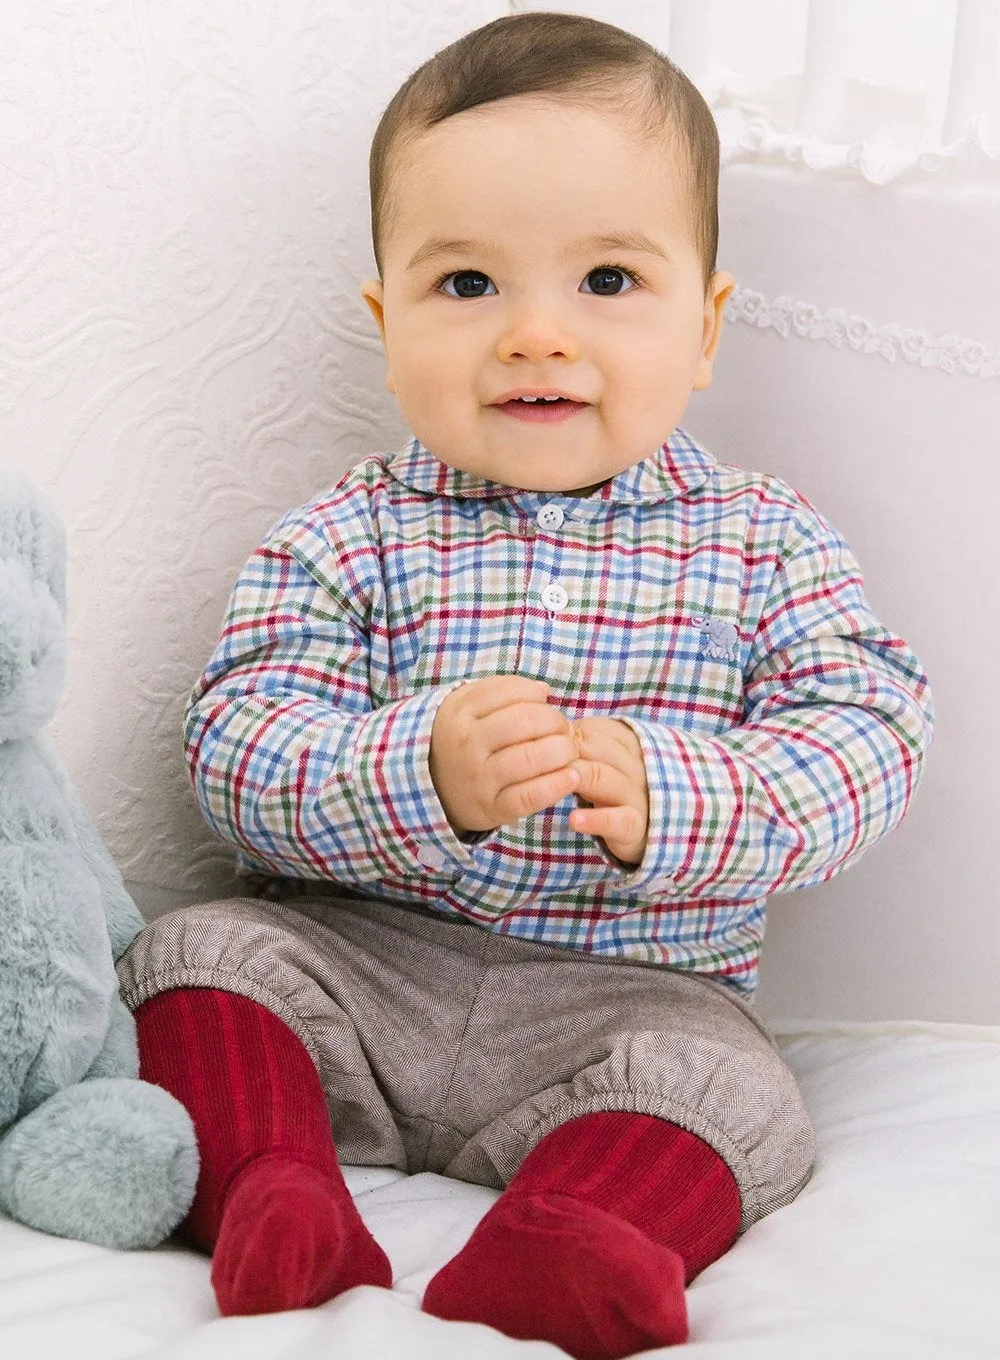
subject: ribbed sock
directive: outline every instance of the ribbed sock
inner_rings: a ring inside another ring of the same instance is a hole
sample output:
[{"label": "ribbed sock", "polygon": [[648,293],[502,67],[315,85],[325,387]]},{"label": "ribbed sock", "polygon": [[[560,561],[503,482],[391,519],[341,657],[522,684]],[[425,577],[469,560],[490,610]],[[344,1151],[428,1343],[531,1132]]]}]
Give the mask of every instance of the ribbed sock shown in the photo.
[{"label": "ribbed sock", "polygon": [[199,987],[162,992],[139,1007],[136,1017],[142,1078],[167,1089],[185,1106],[195,1125],[201,1161],[195,1200],[181,1231],[194,1243],[212,1253],[212,1281],[221,1314],[252,1314],[315,1306],[358,1284],[391,1286],[391,1266],[358,1214],[339,1168],[323,1091],[313,1061],[297,1036],[273,1012],[241,995]]},{"label": "ribbed sock", "polygon": [[625,1112],[603,1112],[575,1118],[551,1132],[536,1146],[461,1252],[434,1276],[425,1293],[424,1310],[444,1318],[485,1323],[515,1338],[548,1340],[579,1360],[613,1360],[688,1339],[684,1284],[733,1245],[742,1215],[738,1187],[727,1165],[708,1144],[680,1127],[650,1116]]}]

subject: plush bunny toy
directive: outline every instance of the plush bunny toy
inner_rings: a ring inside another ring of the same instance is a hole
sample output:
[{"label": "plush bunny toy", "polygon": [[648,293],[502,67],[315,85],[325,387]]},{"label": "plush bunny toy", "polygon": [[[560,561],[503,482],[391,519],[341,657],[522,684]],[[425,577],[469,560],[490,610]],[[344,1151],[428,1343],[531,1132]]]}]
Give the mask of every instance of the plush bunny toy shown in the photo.
[{"label": "plush bunny toy", "polygon": [[186,1112],[166,1091],[139,1080],[134,1022],[119,996],[114,964],[141,928],[141,918],[58,760],[39,732],[53,715],[62,686],[65,654],[65,547],[62,528],[28,481],[9,468],[0,467],[0,1211],[38,1230],[118,1248],[149,1247],[163,1240],[185,1215],[193,1198],[198,1166],[193,1130]]}]

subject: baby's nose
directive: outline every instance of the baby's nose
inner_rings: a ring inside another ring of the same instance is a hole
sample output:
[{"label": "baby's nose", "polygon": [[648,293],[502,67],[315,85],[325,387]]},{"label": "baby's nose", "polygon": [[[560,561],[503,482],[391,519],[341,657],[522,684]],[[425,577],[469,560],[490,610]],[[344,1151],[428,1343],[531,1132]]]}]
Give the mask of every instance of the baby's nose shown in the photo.
[{"label": "baby's nose", "polygon": [[537,308],[523,309],[512,317],[499,342],[497,349],[498,357],[504,362],[521,359],[536,363],[553,357],[575,360],[580,357],[580,345],[574,331],[553,312]]}]

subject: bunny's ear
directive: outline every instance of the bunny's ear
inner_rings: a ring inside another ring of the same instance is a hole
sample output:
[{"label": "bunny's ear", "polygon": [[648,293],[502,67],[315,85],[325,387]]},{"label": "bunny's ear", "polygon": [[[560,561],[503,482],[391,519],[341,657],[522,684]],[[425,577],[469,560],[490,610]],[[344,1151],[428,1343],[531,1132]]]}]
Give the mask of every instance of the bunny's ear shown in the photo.
[{"label": "bunny's ear", "polygon": [[22,562],[32,579],[43,582],[64,612],[66,607],[66,554],[65,533],[59,520],[40,492],[26,476],[10,466],[0,464],[0,557],[11,558]]}]

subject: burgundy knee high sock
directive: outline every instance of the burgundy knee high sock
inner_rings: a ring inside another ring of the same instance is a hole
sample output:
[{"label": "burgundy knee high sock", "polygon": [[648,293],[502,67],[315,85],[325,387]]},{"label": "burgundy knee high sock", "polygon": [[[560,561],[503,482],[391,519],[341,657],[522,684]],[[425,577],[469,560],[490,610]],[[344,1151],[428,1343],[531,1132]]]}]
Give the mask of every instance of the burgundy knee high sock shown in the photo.
[{"label": "burgundy knee high sock", "polygon": [[687,1339],[684,1284],[733,1245],[742,1215],[739,1192],[729,1168],[707,1143],[668,1121],[629,1112],[604,1112],[578,1117],[546,1135],[525,1160],[508,1188],[481,1222],[466,1247],[431,1280],[424,1297],[424,1310],[446,1318],[486,1323],[516,1338],[549,1340],[580,1360],[611,1360]]},{"label": "burgundy knee high sock", "polygon": [[192,1241],[213,1254],[212,1282],[222,1314],[251,1314],[314,1306],[358,1284],[391,1286],[390,1263],[361,1220],[340,1173],[323,1093],[313,1061],[296,1035],[268,1009],[235,993],[203,988],[164,991],[140,1006],[136,1013],[142,1078],[167,1089],[186,1107],[195,1125],[201,1161],[195,1200],[182,1229]]}]

